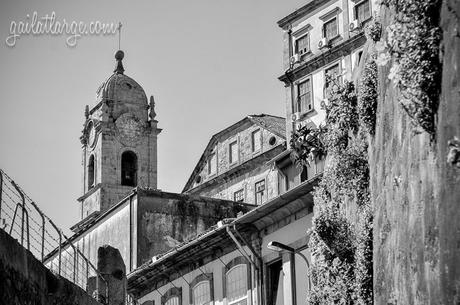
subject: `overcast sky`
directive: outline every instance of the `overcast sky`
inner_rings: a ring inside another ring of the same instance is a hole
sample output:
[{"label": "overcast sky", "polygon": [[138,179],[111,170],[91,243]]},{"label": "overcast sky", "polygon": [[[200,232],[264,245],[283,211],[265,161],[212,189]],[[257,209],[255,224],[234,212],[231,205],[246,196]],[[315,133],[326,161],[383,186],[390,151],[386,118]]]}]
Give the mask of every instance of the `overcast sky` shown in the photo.
[{"label": "overcast sky", "polygon": [[2,75],[0,85],[0,165],[40,206],[53,219],[65,230],[80,219],[76,200],[81,194],[81,145],[79,139],[83,125],[85,104],[94,105],[96,88],[112,73],[115,65],[114,54],[118,47],[118,36],[83,36],[74,48],[66,45],[67,35],[35,35],[21,36],[13,47],[8,47],[5,41],[9,34],[12,21],[19,22],[36,11],[39,18],[56,12],[56,20],[83,22],[88,24],[92,21],[122,23],[121,47],[125,53],[124,65],[126,74],[136,80],[149,95],[155,94],[159,127],[164,129],[158,140],[159,158],[159,188],[167,191],[180,192],[211,136],[249,114],[267,113],[284,116],[284,92],[282,83],[276,79],[282,72],[282,31],[275,22],[304,4],[305,0],[183,0],[107,1],[34,1],[2,0],[0,6],[0,67]]}]

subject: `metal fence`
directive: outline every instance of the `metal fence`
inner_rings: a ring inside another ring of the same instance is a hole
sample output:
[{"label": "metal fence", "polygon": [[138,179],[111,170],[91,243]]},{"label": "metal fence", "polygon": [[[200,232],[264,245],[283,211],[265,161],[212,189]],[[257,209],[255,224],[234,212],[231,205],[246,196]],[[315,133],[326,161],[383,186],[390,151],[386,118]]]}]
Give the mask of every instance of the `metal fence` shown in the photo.
[{"label": "metal fence", "polygon": [[[100,301],[107,300],[107,286],[105,280],[95,267],[79,248],[75,246],[57,225],[48,217],[43,213],[35,202],[0,168],[0,228],[17,240],[23,247],[27,249],[50,270],[54,273],[63,277],[69,280],[82,288]],[[97,278],[101,279],[105,283],[103,288],[99,290]],[[49,255],[54,255],[54,259],[45,261]]]}]

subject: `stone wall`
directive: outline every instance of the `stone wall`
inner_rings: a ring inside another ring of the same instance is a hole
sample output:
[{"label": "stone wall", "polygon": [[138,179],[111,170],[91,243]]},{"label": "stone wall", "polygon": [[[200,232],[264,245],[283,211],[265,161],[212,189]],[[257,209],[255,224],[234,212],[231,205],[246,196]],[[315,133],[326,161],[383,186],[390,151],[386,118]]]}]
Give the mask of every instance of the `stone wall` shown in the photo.
[{"label": "stone wall", "polygon": [[30,252],[23,248],[20,244],[4,231],[0,229],[0,304],[35,304],[86,305],[96,305],[100,304],[82,289],[67,280],[52,273],[39,261]]},{"label": "stone wall", "polygon": [[[460,1],[443,1],[441,22],[444,33],[443,46],[443,59],[442,92],[437,117],[436,141],[432,142],[427,133],[414,133],[409,119],[398,102],[399,92],[388,79],[389,67],[379,68],[380,95],[377,116],[376,133],[369,146],[370,159],[371,197],[374,208],[374,292],[375,304],[460,304],[460,186],[460,170],[458,166],[445,162],[449,151],[448,141],[460,136],[460,100],[459,67],[460,41],[458,32],[460,11]],[[390,23],[391,13],[385,7],[382,13],[384,28]]]}]

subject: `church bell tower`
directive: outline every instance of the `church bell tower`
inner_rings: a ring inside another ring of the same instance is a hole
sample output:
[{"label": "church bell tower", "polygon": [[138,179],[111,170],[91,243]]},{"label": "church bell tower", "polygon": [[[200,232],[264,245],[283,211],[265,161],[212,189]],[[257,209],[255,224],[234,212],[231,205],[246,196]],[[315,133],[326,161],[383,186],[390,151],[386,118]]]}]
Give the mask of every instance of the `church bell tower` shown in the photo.
[{"label": "church bell tower", "polygon": [[155,102],[152,95],[149,102],[142,87],[131,78],[125,75],[122,61],[124,57],[124,52],[120,50],[115,53],[116,65],[114,72],[98,89],[96,95],[96,104],[91,109],[86,105],[84,129],[80,138],[82,145],[82,195],[78,200],[81,205],[81,218],[83,219],[95,212],[103,212],[119,201],[137,185],[157,189],[157,138],[161,130],[157,126],[158,122],[155,118]]}]

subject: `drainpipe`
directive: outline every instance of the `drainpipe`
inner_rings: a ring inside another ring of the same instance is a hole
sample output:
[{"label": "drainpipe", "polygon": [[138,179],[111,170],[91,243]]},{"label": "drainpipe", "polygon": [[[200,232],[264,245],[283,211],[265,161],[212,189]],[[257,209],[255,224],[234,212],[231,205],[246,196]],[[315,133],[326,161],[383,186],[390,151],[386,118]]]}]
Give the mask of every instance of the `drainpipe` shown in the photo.
[{"label": "drainpipe", "polygon": [[233,229],[236,235],[241,239],[245,246],[247,246],[249,250],[253,256],[256,260],[256,261],[253,260],[240,243],[230,229],[230,226],[226,227],[227,232],[238,248],[239,252],[249,261],[255,270],[255,274],[256,280],[255,278],[257,293],[257,303],[261,305],[263,304],[262,291],[262,260],[260,256],[256,252],[253,248],[242,236],[237,230],[235,224],[233,224]]}]

